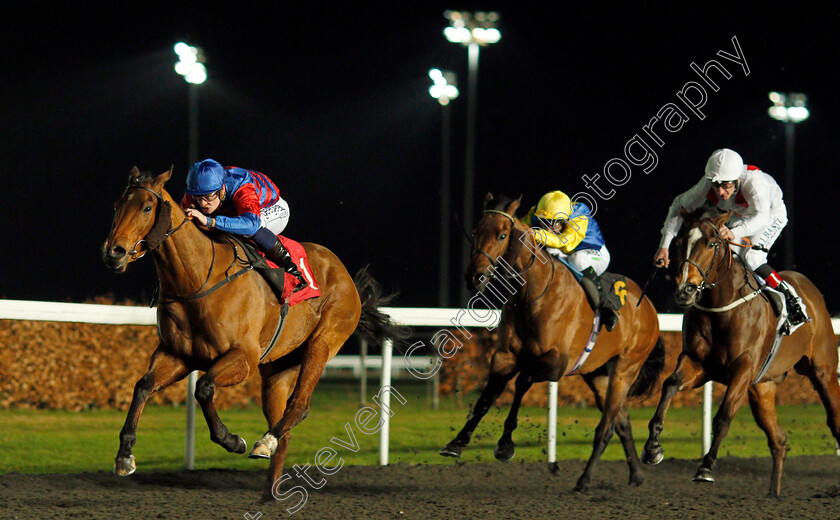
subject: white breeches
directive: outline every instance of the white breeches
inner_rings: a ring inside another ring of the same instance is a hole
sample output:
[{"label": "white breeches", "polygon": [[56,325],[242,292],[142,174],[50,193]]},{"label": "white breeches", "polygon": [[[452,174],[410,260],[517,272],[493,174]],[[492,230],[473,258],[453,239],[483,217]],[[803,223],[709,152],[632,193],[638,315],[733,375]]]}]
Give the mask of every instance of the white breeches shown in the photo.
[{"label": "white breeches", "polygon": [[277,236],[284,230],[288,223],[290,216],[288,203],[283,198],[278,198],[277,202],[271,206],[261,209],[260,213],[261,221],[261,227],[267,228]]},{"label": "white breeches", "polygon": [[[734,242],[744,244],[748,238],[753,245],[760,246],[769,250],[779,236],[788,221],[785,213],[771,216],[770,224],[765,228],[748,237],[737,237]],[[742,257],[747,265],[753,270],[766,263],[768,254],[767,252],[754,249],[747,249],[740,247],[730,245],[731,249]]]},{"label": "white breeches", "polygon": [[546,248],[546,251],[553,256],[564,259],[576,269],[582,271],[588,267],[592,267],[599,276],[603,274],[607,269],[610,261],[610,254],[606,246],[602,246],[599,250],[591,249],[587,249],[577,250],[568,255],[555,248]]}]

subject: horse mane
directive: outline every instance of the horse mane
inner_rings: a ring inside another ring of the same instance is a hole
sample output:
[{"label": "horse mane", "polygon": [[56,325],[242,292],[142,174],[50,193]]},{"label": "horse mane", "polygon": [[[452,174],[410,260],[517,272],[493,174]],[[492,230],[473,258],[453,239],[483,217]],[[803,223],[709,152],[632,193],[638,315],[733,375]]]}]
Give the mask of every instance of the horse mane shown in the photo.
[{"label": "horse mane", "polygon": [[707,201],[701,206],[693,211],[689,212],[683,210],[682,214],[683,220],[683,224],[679,233],[678,236],[684,235],[691,227],[700,222],[706,220],[711,220],[727,213],[721,210],[715,205]]}]

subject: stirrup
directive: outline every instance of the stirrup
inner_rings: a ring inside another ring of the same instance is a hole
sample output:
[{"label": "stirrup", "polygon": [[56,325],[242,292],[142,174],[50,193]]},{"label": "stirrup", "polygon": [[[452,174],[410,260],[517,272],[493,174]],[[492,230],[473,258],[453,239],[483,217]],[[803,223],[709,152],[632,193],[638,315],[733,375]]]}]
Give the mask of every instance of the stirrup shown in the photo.
[{"label": "stirrup", "polygon": [[293,288],[292,294],[294,294],[308,287],[309,285],[307,281],[301,276],[299,277],[298,278],[298,283],[294,289]]},{"label": "stirrup", "polygon": [[620,316],[618,312],[612,309],[605,308],[601,315],[604,319],[603,323],[605,328],[608,332],[613,330],[616,326]]}]

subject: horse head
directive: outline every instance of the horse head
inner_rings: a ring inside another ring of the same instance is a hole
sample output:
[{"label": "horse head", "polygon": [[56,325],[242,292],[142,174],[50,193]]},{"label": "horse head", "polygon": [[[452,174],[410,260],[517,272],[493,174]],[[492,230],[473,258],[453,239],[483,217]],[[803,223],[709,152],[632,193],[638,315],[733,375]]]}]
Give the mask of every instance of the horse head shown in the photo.
[{"label": "horse head", "polygon": [[129,263],[144,256],[147,250],[156,248],[165,236],[170,224],[171,205],[163,199],[163,187],[172,175],[172,168],[155,177],[148,172],[142,172],[135,166],[129,174],[127,187],[114,207],[115,213],[109,235],[102,247],[103,261],[110,270],[120,273],[125,271]]},{"label": "horse head", "polygon": [[483,215],[473,231],[472,236],[472,253],[465,274],[465,280],[468,288],[475,291],[482,292],[494,275],[494,269],[501,257],[514,257],[521,245],[519,241],[511,239],[522,234],[516,228],[516,218],[515,214],[521,202],[521,196],[515,200],[505,196],[496,199],[490,192],[485,196]]},{"label": "horse head", "polygon": [[682,306],[690,306],[699,300],[703,289],[712,288],[717,284],[717,270],[729,256],[728,242],[719,234],[719,228],[729,220],[732,212],[721,213],[717,212],[713,213],[705,206],[691,213],[682,210],[681,214],[684,220],[681,233],[677,237],[677,255],[678,263],[676,281],[675,301]]}]

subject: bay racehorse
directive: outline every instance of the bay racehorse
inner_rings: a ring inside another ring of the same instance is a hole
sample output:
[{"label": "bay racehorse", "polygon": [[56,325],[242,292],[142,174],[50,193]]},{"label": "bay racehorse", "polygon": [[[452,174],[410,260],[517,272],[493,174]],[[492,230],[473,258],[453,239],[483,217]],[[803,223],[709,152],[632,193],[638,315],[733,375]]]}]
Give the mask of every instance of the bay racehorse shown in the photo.
[{"label": "bay racehorse", "polygon": [[802,274],[792,271],[781,271],[780,276],[794,287],[806,306],[811,319],[788,336],[783,336],[775,357],[770,357],[777,331],[777,318],[773,306],[761,290],[756,279],[737,257],[733,258],[729,243],[720,236],[718,229],[732,217],[730,213],[708,216],[701,207],[697,212],[687,215],[676,243],[678,268],[675,298],[679,304],[688,307],[683,318],[683,349],[674,372],[663,384],[660,402],[649,424],[650,434],[643,452],[643,460],[649,464],[657,464],[664,458],[660,439],[665,414],[673,398],[679,391],[698,387],[711,380],[726,385],[726,390],[713,422],[713,440],[693,480],[700,482],[714,482],[712,472],[721,444],[739,407],[748,399],[755,420],[766,435],[773,461],[769,494],[776,497],[780,494],[782,470],[787,448],[786,435],[778,423],[775,405],[777,387],[792,369],[808,378],[817,391],[827,412],[829,429],[834,437],[840,442],[840,388],[837,377],[838,355],[830,317],[820,291]]},{"label": "bay racehorse", "polygon": [[136,470],[132,449],[140,416],[149,396],[197,370],[205,372],[196,382],[195,394],[209,427],[212,440],[231,452],[244,453],[248,447],[241,437],[231,433],[219,418],[213,400],[216,388],[236,385],[260,372],[262,407],[270,430],[254,445],[249,457],[272,459],[263,498],[270,499],[275,485],[279,483],[288,447],[289,430],[307,416],[313,390],[325,366],[357,328],[376,342],[402,332],[378,308],[383,302],[378,285],[364,269],[353,280],[340,260],[328,248],[310,243],[303,244],[322,295],[291,306],[278,341],[264,360],[260,359],[277,326],[282,306],[262,276],[247,269],[243,254],[226,241],[210,238],[190,221],[163,186],[171,177],[171,169],[155,177],[134,167],[128,178],[128,185],[116,204],[112,227],[102,249],[104,263],[114,272],[124,272],[129,264],[151,250],[159,279],[157,317],[159,344],[153,352],[148,372],[137,382],[120,439],[114,470],[118,476],[128,476]]},{"label": "bay racehorse", "polygon": [[[485,293],[491,278],[504,276],[503,263],[516,273],[514,277],[508,276],[509,284],[517,289],[502,305],[497,347],[492,357],[488,380],[463,429],[441,451],[441,455],[458,457],[469,442],[475,428],[511,379],[516,376],[514,399],[494,453],[498,460],[510,460],[514,454],[513,432],[517,425],[517,414],[523,396],[534,383],[545,381],[559,381],[580,358],[590,336],[594,315],[583,290],[570,270],[549,256],[536,242],[532,230],[515,216],[521,199],[512,200],[503,196],[496,200],[489,192],[484,200],[484,213],[473,233],[473,252],[465,273],[467,284],[477,291]],[[664,365],[664,346],[660,339],[657,311],[635,283],[626,279],[626,302],[616,329],[602,332],[587,360],[575,373],[581,376],[593,392],[602,416],[595,432],[592,453],[576,485],[576,491],[585,491],[590,483],[593,469],[615,431],[621,440],[630,471],[630,484],[642,484],[641,464],[633,441],[629,416],[625,406],[628,397],[643,395],[653,388]]]}]

